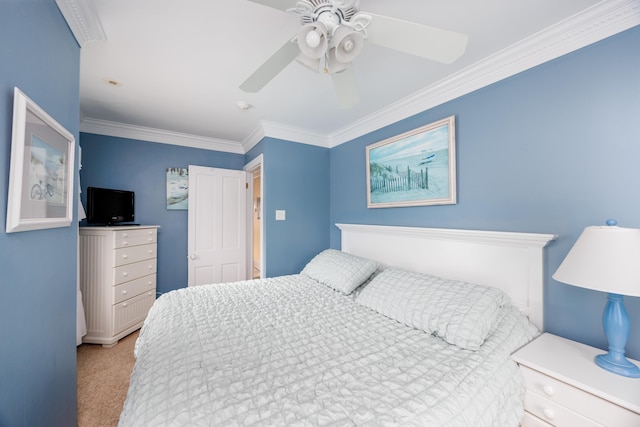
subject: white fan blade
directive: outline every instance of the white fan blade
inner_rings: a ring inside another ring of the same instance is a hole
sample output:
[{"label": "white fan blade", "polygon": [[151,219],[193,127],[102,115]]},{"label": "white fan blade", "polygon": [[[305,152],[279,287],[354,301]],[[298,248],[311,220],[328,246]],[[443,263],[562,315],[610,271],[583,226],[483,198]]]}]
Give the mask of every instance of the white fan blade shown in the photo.
[{"label": "white fan blade", "polygon": [[299,47],[294,43],[289,41],[277,51],[250,76],[240,85],[240,89],[245,92],[254,93],[259,91],[297,57],[300,52]]},{"label": "white fan blade", "polygon": [[260,4],[280,10],[287,11],[287,9],[294,8],[296,4],[296,0],[249,0],[249,1]]},{"label": "white fan blade", "polygon": [[452,63],[465,53],[468,39],[467,35],[385,16],[365,12],[373,18],[366,29],[368,42],[417,56],[448,64]]},{"label": "white fan blade", "polygon": [[360,100],[360,96],[357,82],[352,65],[344,70],[338,73],[331,74],[333,84],[340,103],[341,107],[346,109],[355,106]]}]

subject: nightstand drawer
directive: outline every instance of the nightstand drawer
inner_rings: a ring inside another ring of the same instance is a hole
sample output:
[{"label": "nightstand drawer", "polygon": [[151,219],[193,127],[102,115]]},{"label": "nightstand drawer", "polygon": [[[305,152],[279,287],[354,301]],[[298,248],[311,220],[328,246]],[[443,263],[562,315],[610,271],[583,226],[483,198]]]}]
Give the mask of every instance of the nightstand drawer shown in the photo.
[{"label": "nightstand drawer", "polygon": [[[603,425],[619,427],[640,425],[640,419],[639,415],[617,405],[527,367],[520,366],[525,377],[527,386],[527,396],[525,406],[526,410],[551,423],[557,424],[544,414],[544,409],[548,408],[556,414],[555,419],[570,419],[574,415],[580,416],[580,421],[584,417],[596,423],[589,424],[584,421],[567,423],[558,421],[558,425]],[[565,410],[571,414],[564,414]]]},{"label": "nightstand drawer", "polygon": [[525,398],[525,410],[536,416],[540,419],[554,426],[559,426],[602,427],[602,425],[583,416],[561,405],[557,402],[539,395],[529,390],[528,389]]}]

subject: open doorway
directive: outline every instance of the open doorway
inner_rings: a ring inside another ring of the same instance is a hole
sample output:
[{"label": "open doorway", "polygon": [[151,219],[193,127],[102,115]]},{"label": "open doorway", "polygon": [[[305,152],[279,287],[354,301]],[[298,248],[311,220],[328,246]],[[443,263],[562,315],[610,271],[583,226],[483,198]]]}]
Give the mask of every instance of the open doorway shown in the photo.
[{"label": "open doorway", "polygon": [[264,263],[263,240],[263,207],[265,202],[263,193],[264,183],[263,166],[262,162],[263,156],[260,155],[255,159],[246,165],[243,169],[249,173],[248,181],[249,187],[247,204],[248,210],[247,214],[248,218],[247,224],[249,228],[247,231],[248,241],[248,255],[249,277],[255,279],[264,278]]},{"label": "open doorway", "polygon": [[261,178],[261,167],[252,171],[251,178],[253,181],[253,214],[252,212],[253,220],[253,228],[252,232],[253,236],[252,253],[252,278],[256,279],[261,277],[261,250],[260,246],[261,220],[261,206],[262,208],[260,186]]}]

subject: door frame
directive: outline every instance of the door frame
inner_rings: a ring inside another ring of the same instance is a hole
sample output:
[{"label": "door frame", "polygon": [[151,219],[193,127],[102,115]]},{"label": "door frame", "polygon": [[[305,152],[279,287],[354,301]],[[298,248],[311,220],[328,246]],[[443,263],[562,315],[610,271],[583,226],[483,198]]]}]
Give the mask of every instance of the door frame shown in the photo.
[{"label": "door frame", "polygon": [[253,197],[254,193],[253,182],[253,172],[259,169],[261,174],[260,185],[260,195],[261,199],[260,208],[262,212],[259,219],[260,229],[260,241],[259,245],[260,251],[260,279],[265,278],[266,256],[265,246],[264,207],[266,203],[266,196],[264,191],[265,185],[265,178],[263,154],[260,154],[255,158],[244,166],[243,170],[249,173],[251,177],[248,181],[247,202],[246,206],[247,224],[247,266],[247,278],[253,277]]}]

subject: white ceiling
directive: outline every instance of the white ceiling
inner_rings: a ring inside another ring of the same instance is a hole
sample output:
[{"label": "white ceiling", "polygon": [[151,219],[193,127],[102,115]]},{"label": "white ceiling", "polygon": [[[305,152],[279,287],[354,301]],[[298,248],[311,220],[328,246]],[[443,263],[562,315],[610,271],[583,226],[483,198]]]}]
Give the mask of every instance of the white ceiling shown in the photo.
[{"label": "white ceiling", "polygon": [[[243,93],[238,86],[274,52],[296,33],[300,25],[296,16],[245,0],[56,0],[81,46],[80,91],[81,131],[243,153],[265,136],[269,136],[331,147],[631,27],[640,23],[639,0],[486,0],[481,2],[473,0],[360,0],[361,10],[464,33],[470,37],[465,55],[449,66],[367,43],[354,64],[361,100],[356,107],[341,109],[328,75],[314,73],[294,61],[258,93]],[[242,110],[237,107],[238,100],[250,104],[250,109]]]}]

